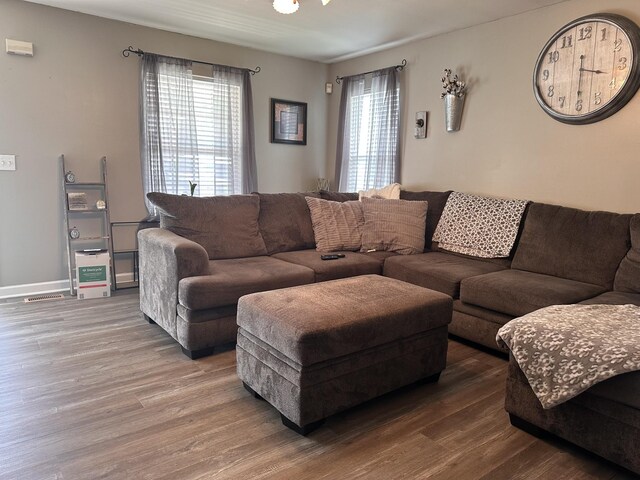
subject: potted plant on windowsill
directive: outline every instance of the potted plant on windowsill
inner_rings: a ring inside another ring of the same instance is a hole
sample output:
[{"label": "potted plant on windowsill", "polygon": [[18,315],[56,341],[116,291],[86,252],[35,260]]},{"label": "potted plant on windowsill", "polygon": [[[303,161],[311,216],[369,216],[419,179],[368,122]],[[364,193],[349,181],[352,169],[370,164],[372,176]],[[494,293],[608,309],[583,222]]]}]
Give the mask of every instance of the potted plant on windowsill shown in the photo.
[{"label": "potted plant on windowsill", "polygon": [[457,74],[451,77],[452,73],[451,69],[445,69],[442,81],[444,92],[440,95],[445,101],[445,113],[446,131],[451,132],[458,131],[460,127],[466,91],[466,83],[460,80]]}]

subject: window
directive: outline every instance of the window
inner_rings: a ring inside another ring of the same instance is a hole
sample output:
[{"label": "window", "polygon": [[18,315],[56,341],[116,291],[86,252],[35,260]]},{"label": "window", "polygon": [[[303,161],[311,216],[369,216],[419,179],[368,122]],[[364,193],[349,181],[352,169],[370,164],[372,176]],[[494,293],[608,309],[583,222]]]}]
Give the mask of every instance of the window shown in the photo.
[{"label": "window", "polygon": [[343,126],[343,131],[339,133],[343,140],[338,148],[337,181],[340,190],[353,192],[373,188],[379,188],[397,181],[399,177],[399,142],[400,88],[395,76],[389,72],[379,71],[370,76],[361,75],[347,78],[343,85],[346,90],[341,103],[341,120],[339,124]]},{"label": "window", "polygon": [[[164,175],[167,191],[175,194],[190,193],[189,181],[197,183],[198,196],[230,195],[242,193],[242,178],[241,174],[242,150],[241,86],[218,82],[210,77],[192,76],[192,93],[191,102],[174,102],[180,86],[166,75],[159,75],[160,129],[164,161]],[[186,141],[183,137],[194,133],[195,152],[179,147]],[[187,128],[190,115],[195,123],[194,128]]]},{"label": "window", "polygon": [[[392,110],[391,125],[391,130],[384,130],[386,110],[385,105],[384,92],[373,93],[369,91],[356,96],[351,99],[349,160],[347,190],[351,192],[373,188],[379,188],[394,182],[395,172],[393,162],[378,161],[393,155],[396,145],[391,140],[397,136],[399,100],[399,95],[394,96],[396,104]],[[390,139],[385,137],[389,135]]]},{"label": "window", "polygon": [[[177,194],[190,194],[190,181],[197,184],[195,196],[226,195],[248,193],[256,189],[251,89],[248,70],[242,70],[231,67],[213,66],[208,74],[194,76],[191,61],[145,54],[142,67],[143,89],[141,93],[141,150],[144,194],[153,191]],[[157,214],[154,206],[147,202],[147,208],[153,217]]]},{"label": "window", "polygon": [[218,82],[211,78],[194,76],[193,83],[195,116],[197,133],[198,159],[200,196],[226,195],[242,193],[242,121],[241,106],[242,102],[240,85],[230,85]]}]

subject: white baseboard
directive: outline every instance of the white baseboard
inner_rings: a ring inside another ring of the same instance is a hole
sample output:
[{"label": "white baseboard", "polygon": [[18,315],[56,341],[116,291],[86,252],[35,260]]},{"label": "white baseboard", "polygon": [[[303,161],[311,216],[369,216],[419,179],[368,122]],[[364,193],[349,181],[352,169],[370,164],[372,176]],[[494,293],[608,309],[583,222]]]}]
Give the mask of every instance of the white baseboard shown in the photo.
[{"label": "white baseboard", "polygon": [[[46,282],[0,287],[0,300],[18,297],[38,295],[62,292],[68,292],[69,288],[69,281],[65,279],[66,280],[59,280]],[[117,274],[116,278],[118,283],[133,282],[133,272],[126,272],[124,273]]]},{"label": "white baseboard", "polygon": [[69,289],[69,284],[68,280],[59,280],[55,281],[18,285],[4,287],[0,287],[0,299],[5,299],[24,296],[28,296],[61,292]]}]

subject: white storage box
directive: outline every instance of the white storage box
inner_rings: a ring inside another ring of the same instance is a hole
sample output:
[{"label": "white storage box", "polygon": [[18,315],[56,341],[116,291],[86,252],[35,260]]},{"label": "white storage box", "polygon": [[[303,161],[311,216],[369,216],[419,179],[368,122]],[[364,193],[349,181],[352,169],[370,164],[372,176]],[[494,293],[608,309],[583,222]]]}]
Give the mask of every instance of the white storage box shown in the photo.
[{"label": "white storage box", "polygon": [[75,251],[77,294],[77,298],[81,300],[84,299],[109,297],[111,293],[110,264],[110,257],[107,251],[100,250],[96,251]]}]

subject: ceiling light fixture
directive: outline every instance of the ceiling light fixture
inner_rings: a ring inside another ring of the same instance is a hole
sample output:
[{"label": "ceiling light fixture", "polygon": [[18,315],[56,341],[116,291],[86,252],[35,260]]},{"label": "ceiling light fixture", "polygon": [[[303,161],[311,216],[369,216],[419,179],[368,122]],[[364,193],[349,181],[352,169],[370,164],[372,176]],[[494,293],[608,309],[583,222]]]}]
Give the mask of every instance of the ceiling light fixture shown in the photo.
[{"label": "ceiling light fixture", "polygon": [[[290,14],[296,12],[299,8],[299,0],[273,0],[273,8],[278,12],[284,14]],[[323,5],[327,5],[331,0],[321,0]]]},{"label": "ceiling light fixture", "polygon": [[296,12],[299,8],[299,4],[297,0],[273,0],[273,8],[278,12],[284,14],[290,14]]}]

